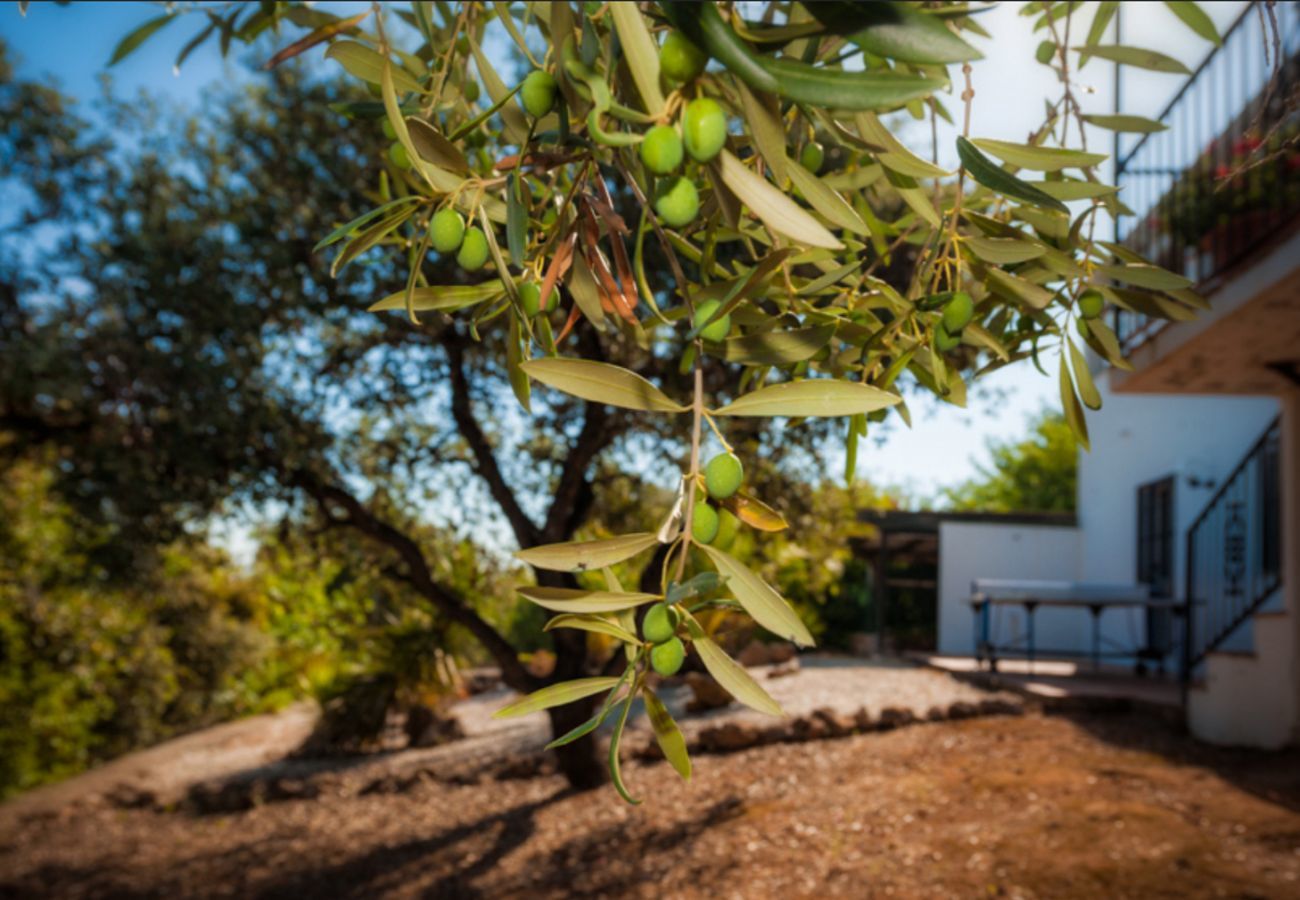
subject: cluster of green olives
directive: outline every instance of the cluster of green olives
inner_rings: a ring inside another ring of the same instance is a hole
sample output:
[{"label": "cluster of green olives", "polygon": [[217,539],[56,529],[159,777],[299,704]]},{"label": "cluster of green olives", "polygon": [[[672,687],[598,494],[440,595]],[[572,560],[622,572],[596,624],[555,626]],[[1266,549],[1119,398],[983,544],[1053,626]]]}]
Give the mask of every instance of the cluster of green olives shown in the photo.
[{"label": "cluster of green olives", "polygon": [[479,227],[466,227],[463,217],[454,209],[447,207],[436,213],[430,223],[430,244],[439,254],[446,255],[455,252],[458,265],[468,271],[477,271],[485,265],[489,252],[486,236]]},{"label": "cluster of green olives", "polygon": [[705,489],[707,496],[697,501],[692,512],[692,538],[697,543],[711,545],[723,550],[728,549],[734,542],[740,528],[740,520],[728,509],[717,507],[709,501],[722,501],[730,498],[738,491],[743,482],[744,475],[742,463],[733,453],[723,453],[715,456],[706,464],[704,471]]},{"label": "cluster of green olives", "polygon": [[[647,170],[661,179],[655,194],[654,209],[661,220],[671,227],[681,228],[695,219],[700,205],[697,187],[689,177],[676,174],[687,156],[698,163],[707,163],[717,156],[726,141],[727,123],[725,111],[714,99],[698,96],[684,106],[677,127],[662,123],[649,129],[640,145],[640,157]],[[659,55],[660,71],[672,82],[689,83],[704,71],[708,56],[675,30],[667,35]]]},{"label": "cluster of green olives", "polygon": [[685,658],[685,645],[677,635],[682,620],[679,612],[675,606],[662,602],[654,605],[647,612],[641,626],[642,639],[651,644],[650,662],[656,672],[664,676],[674,675],[680,670]]},{"label": "cluster of green olives", "polygon": [[970,322],[974,315],[974,303],[970,294],[964,291],[957,291],[944,303],[941,319],[935,331],[935,343],[940,352],[948,352],[960,345],[962,331]]}]

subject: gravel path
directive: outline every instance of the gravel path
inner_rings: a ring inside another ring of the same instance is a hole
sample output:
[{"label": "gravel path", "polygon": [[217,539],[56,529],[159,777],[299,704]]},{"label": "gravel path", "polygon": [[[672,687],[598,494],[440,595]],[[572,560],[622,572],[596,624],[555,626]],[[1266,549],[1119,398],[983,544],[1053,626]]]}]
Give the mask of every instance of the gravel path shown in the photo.
[{"label": "gravel path", "polygon": [[[451,708],[467,737],[443,746],[343,758],[285,758],[309,733],[318,713],[306,704],[273,716],[261,716],[197,733],[124,758],[51,788],[36,791],[0,806],[0,836],[32,816],[55,815],[68,806],[85,807],[108,801],[109,805],[171,807],[191,800],[207,811],[233,811],[266,802],[404,789],[414,779],[473,782],[489,771],[529,776],[545,763],[537,754],[552,737],[545,713],[502,720],[491,715],[518,696],[504,687],[476,695]],[[711,746],[709,734],[730,726],[727,740],[712,747],[729,750],[758,743],[759,730],[788,728],[818,711],[850,719],[857,713],[878,722],[885,710],[906,711],[917,719],[938,718],[955,703],[975,705],[993,700],[1017,709],[1022,702],[1011,694],[990,694],[942,673],[899,661],[874,661],[818,654],[803,655],[799,672],[769,679],[771,667],[755,667],[749,671],[785,709],[789,718],[782,723],[736,704],[702,713],[686,713],[691,691],[679,678],[661,685],[660,693],[692,745]],[[636,709],[624,745],[634,755],[654,746],[647,720]]]}]

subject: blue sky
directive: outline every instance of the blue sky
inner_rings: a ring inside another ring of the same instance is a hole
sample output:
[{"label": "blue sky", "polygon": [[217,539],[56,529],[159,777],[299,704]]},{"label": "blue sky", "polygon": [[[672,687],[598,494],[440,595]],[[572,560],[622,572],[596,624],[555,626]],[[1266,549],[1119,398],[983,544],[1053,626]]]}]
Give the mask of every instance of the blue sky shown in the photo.
[{"label": "blue sky", "polygon": [[[1024,434],[1026,420],[1041,407],[1057,405],[1057,384],[1026,365],[1002,371],[982,382],[989,396],[975,395],[966,411],[932,401],[915,405],[913,429],[895,427],[874,436],[859,456],[858,473],[876,483],[902,485],[913,495],[933,496],[941,486],[971,477],[989,439],[1010,439]],[[135,26],[159,14],[159,5],[139,2],[51,4],[34,2],[26,18],[20,17],[17,3],[0,2],[0,35],[21,59],[20,75],[54,74],[66,92],[84,102],[83,114],[92,114],[105,66],[117,41]],[[1061,90],[1050,72],[1032,59],[1041,34],[1032,33],[1033,19],[1018,16],[1019,3],[1006,3],[980,16],[980,21],[998,40],[981,44],[987,58],[975,64],[972,133],[986,137],[1020,141],[1041,122],[1044,98],[1054,100]],[[183,44],[202,26],[199,17],[187,16],[156,34],[144,48],[111,70],[113,93],[128,97],[143,89],[191,106],[212,84],[251,77],[237,52],[231,60],[220,60],[215,46],[207,46],[192,54],[179,74],[173,73],[173,61]],[[1190,33],[1160,3],[1124,4],[1124,42],[1160,50],[1195,68],[1211,46]],[[1182,76],[1140,73],[1125,75],[1125,112],[1155,116],[1182,83]],[[1111,112],[1113,68],[1096,62],[1084,70],[1085,107],[1092,112]],[[1236,0],[1200,4],[1223,31],[1235,19],[1244,4]],[[940,136],[940,164],[953,164],[952,132]],[[1089,148],[1110,151],[1109,133],[1097,131],[1089,136]],[[918,148],[929,154],[929,130],[916,129]],[[359,9],[360,3],[321,3],[324,9]]]}]

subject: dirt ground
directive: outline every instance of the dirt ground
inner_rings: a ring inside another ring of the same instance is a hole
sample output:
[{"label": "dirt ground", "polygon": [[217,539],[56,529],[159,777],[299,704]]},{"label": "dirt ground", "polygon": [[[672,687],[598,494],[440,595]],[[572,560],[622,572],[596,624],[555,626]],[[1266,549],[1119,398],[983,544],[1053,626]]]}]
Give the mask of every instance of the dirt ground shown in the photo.
[{"label": "dirt ground", "polygon": [[666,764],[627,764],[628,778],[647,802],[629,809],[609,790],[572,795],[556,776],[456,785],[421,780],[396,793],[286,801],[227,816],[99,808],[39,817],[0,839],[0,897],[186,896],[492,898],[602,896],[667,897],[1300,897],[1300,755],[1212,751],[1169,729],[1133,715],[1078,717],[1030,715],[942,722],[813,743],[766,746],[730,755],[699,756],[692,784],[680,784]]}]

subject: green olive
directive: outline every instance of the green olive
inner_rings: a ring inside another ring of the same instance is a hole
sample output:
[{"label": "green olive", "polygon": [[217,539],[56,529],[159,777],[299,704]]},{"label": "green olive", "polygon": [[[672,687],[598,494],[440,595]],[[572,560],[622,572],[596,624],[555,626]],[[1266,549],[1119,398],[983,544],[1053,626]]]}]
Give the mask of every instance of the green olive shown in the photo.
[{"label": "green olive", "polygon": [[1078,299],[1078,311],[1085,319],[1094,319],[1101,315],[1105,302],[1104,296],[1098,291],[1090,289],[1083,292]]},{"label": "green olive", "polygon": [[945,305],[942,315],[942,325],[949,335],[958,335],[961,331],[971,320],[974,314],[974,304],[970,295],[964,291],[957,291]]},{"label": "green olive", "polygon": [[809,142],[802,150],[800,158],[800,163],[802,167],[815,174],[819,172],[824,162],[824,151],[821,145],[816,142]]},{"label": "green olive", "polygon": [[694,507],[692,523],[692,537],[698,544],[710,544],[717,535],[720,525],[718,512],[705,501],[699,501]]},{"label": "green olive", "polygon": [[649,609],[641,625],[641,632],[644,639],[649,642],[658,644],[672,639],[680,622],[680,616],[676,609],[664,603],[657,603]]},{"label": "green olive", "polygon": [[703,72],[709,57],[681,33],[675,30],[669,32],[659,53],[660,70],[666,78],[679,82],[688,82],[696,78]]},{"label": "green olive", "polygon": [[960,335],[952,335],[941,322],[935,329],[934,337],[935,345],[940,352],[947,352],[957,348],[961,342]]},{"label": "green olive", "polygon": [[680,166],[683,156],[682,142],[675,129],[667,125],[656,125],[647,132],[640,146],[640,156],[649,171],[657,175],[668,175]]},{"label": "green olive", "polygon": [[447,254],[455,251],[461,246],[465,233],[465,223],[460,213],[448,207],[441,210],[433,216],[431,223],[431,244],[436,251],[441,254]]},{"label": "green olive", "polygon": [[395,129],[392,123],[389,119],[385,118],[382,123],[382,130],[385,137],[386,138],[391,141],[396,139],[397,137]]},{"label": "green olive", "polygon": [[388,155],[390,160],[398,169],[407,170],[411,168],[411,161],[405,148],[401,143],[395,142],[389,146]]},{"label": "green olive", "polygon": [[723,147],[727,134],[727,125],[726,116],[721,106],[715,101],[709,98],[697,98],[687,105],[682,117],[682,128],[686,150],[692,158],[700,162],[707,162],[714,158]]},{"label": "green olive", "polygon": [[727,499],[736,493],[743,481],[743,467],[741,462],[733,453],[724,453],[714,456],[707,464],[704,471],[706,487],[710,497],[718,500]]},{"label": "green olive", "polygon": [[468,38],[462,35],[457,38],[455,45],[457,52],[463,54],[470,52],[470,46]]},{"label": "green olive", "polygon": [[719,528],[718,533],[713,542],[713,546],[724,551],[730,549],[739,533],[740,519],[727,509],[720,509],[719,514]]},{"label": "green olive", "polygon": [[527,282],[519,285],[518,291],[520,304],[526,316],[530,318],[535,316],[541,311],[540,300],[540,286],[534,282]]},{"label": "green olive", "polygon": [[662,184],[658,190],[655,202],[655,211],[663,222],[674,228],[681,228],[693,221],[699,210],[699,199],[696,187],[688,178],[679,176]]},{"label": "green olive", "polygon": [[464,269],[468,271],[475,271],[483,267],[487,260],[489,252],[487,240],[482,230],[477,227],[471,227],[466,231],[457,256],[457,262]]},{"label": "green olive", "polygon": [[540,70],[534,70],[525,78],[520,91],[521,104],[527,113],[534,118],[540,118],[548,114],[554,106],[557,88],[556,80],[550,73]]},{"label": "green olive", "polygon": [[470,103],[476,102],[480,94],[480,87],[478,81],[474,79],[468,79],[462,87],[462,93],[466,101]]},{"label": "green olive", "polygon": [[681,668],[685,658],[685,647],[680,639],[673,637],[664,642],[655,644],[651,649],[650,655],[651,665],[657,673],[665,677],[675,675]]},{"label": "green olive", "polygon": [[710,321],[721,306],[721,302],[717,300],[707,300],[698,306],[692,323],[694,328],[701,329],[700,335],[704,340],[712,342],[719,342],[725,339],[730,331],[731,323],[730,313],[725,314],[710,323]]}]

